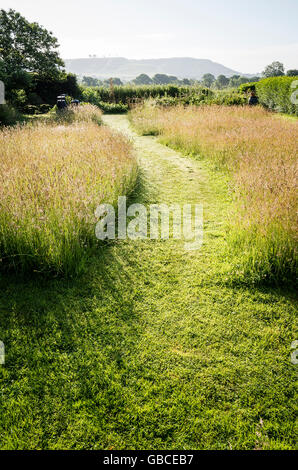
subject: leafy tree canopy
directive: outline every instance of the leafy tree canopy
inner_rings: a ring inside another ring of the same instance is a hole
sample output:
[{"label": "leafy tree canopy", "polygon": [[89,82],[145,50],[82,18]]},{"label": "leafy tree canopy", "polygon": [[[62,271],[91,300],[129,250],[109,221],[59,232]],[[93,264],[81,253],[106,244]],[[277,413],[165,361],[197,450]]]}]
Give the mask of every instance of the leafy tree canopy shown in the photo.
[{"label": "leafy tree canopy", "polygon": [[277,61],[274,62],[266,67],[263,73],[264,77],[268,78],[271,77],[285,76],[285,71],[284,66],[281,62]]},{"label": "leafy tree canopy", "polygon": [[171,83],[172,81],[170,77],[168,75],[164,74],[157,74],[153,77],[153,81],[155,84],[162,85],[166,85]]},{"label": "leafy tree canopy", "polygon": [[120,78],[116,77],[114,77],[113,79],[112,77],[113,83],[114,85],[118,86],[122,86],[123,84],[123,83]]},{"label": "leafy tree canopy", "polygon": [[291,69],[293,70],[288,70],[287,72],[287,76],[293,77],[294,76],[298,76],[298,69]]},{"label": "leafy tree canopy", "polygon": [[111,78],[104,80],[103,84],[106,86],[110,86],[111,84],[111,80],[112,82],[112,84],[116,86],[122,86],[123,84],[123,83],[120,78],[116,77],[111,77]]},{"label": "leafy tree canopy", "polygon": [[90,87],[102,86],[102,81],[96,78],[87,76],[84,76],[82,80],[82,83],[87,86]]},{"label": "leafy tree canopy", "polygon": [[37,23],[31,23],[19,13],[11,9],[7,11],[0,9],[0,59],[2,72],[9,76],[22,71],[34,72],[46,76],[53,76],[59,74],[59,67],[63,67],[64,64],[57,51],[59,45],[57,40],[52,33],[48,31]]},{"label": "leafy tree canopy", "polygon": [[206,87],[210,88],[211,86],[215,81],[216,80],[214,75],[210,73],[206,73],[208,74],[204,74],[202,78],[202,85],[206,86]]},{"label": "leafy tree canopy", "polygon": [[224,75],[219,75],[216,81],[216,86],[220,89],[228,86],[229,84],[229,78],[228,78]]},{"label": "leafy tree canopy", "polygon": [[137,85],[148,85],[153,84],[153,80],[146,74],[139,74],[141,75],[137,76],[135,80],[132,81]]}]

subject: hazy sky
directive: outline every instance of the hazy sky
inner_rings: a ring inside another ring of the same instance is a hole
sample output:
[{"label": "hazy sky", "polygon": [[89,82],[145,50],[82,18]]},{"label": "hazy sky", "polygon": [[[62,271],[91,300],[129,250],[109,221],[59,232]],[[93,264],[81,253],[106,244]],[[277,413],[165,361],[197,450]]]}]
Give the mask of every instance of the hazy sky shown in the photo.
[{"label": "hazy sky", "polygon": [[1,0],[0,7],[5,9],[12,8],[20,12],[30,20],[38,22],[54,33],[59,40],[62,58],[71,58],[88,57],[89,53],[100,56],[121,56],[129,58],[144,58],[185,57],[207,58],[221,63],[238,71],[250,73],[261,72],[267,64],[275,60],[283,61],[287,69],[298,68],[298,0],[250,0],[245,2],[236,0],[87,0]]}]

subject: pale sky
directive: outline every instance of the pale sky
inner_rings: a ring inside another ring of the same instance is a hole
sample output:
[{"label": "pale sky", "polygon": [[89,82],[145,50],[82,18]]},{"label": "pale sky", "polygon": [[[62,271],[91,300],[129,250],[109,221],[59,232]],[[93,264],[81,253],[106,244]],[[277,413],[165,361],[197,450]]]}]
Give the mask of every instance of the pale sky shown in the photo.
[{"label": "pale sky", "polygon": [[298,68],[298,0],[252,0],[246,1],[230,0],[71,0],[1,0],[0,8],[7,9],[12,8],[18,11],[31,21],[36,21],[54,33],[59,40],[61,56],[65,59],[88,57],[90,53],[99,56],[118,56],[134,59],[177,57],[192,57],[209,59],[244,73],[257,73],[262,71],[266,65],[275,60],[281,60],[287,69]]}]

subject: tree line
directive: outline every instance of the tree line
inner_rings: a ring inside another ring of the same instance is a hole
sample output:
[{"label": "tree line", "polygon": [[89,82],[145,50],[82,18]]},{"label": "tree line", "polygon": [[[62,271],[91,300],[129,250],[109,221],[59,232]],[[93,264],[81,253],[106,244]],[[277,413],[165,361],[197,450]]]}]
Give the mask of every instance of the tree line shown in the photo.
[{"label": "tree line", "polygon": [[[53,34],[35,22],[30,22],[19,13],[12,9],[6,11],[0,8],[0,79],[5,85],[5,96],[8,106],[0,105],[0,122],[5,122],[3,116],[10,106],[23,113],[46,112],[56,101],[56,97],[63,92],[75,98],[81,99],[83,95],[83,88],[79,86],[76,76],[65,72],[64,63],[58,52],[58,41]],[[152,77],[142,73],[129,84],[136,85],[172,86],[185,87],[197,85],[215,89],[236,88],[247,82],[258,82],[261,77],[248,77],[237,75],[230,77],[223,75],[216,77],[210,73],[203,76],[201,80],[181,79],[175,76],[163,74],[157,74]],[[122,79],[116,77],[102,81],[93,77],[83,77],[82,82],[85,87],[108,87],[112,90],[114,86],[124,86]],[[274,62],[265,68],[263,77],[277,77],[286,75],[284,65],[280,62]],[[287,72],[288,76],[298,76],[298,70],[294,69]]]},{"label": "tree line", "polygon": [[264,78],[283,76],[298,76],[298,69],[288,70],[286,74],[284,66],[281,62],[276,61],[266,67],[261,76],[246,77],[236,74],[231,77],[228,77],[222,74],[217,77],[210,73],[204,74],[201,80],[189,79],[185,78],[180,80],[178,77],[165,74],[155,74],[152,78],[148,75],[143,73],[130,82],[124,83],[119,77],[112,77],[105,80],[101,80],[95,77],[85,76],[82,79],[82,84],[89,87],[110,87],[111,83],[116,86],[122,86],[127,84],[136,85],[169,85],[171,84],[183,86],[188,86],[201,85],[208,88],[220,89],[229,88],[237,88],[245,83],[256,82]]}]

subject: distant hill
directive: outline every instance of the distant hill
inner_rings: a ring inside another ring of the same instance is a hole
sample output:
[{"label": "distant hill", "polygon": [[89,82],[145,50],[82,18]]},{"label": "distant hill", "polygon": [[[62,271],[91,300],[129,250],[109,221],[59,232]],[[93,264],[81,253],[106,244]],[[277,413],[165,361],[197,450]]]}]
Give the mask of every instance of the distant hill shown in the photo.
[{"label": "distant hill", "polygon": [[124,58],[114,58],[93,58],[71,59],[65,60],[66,71],[80,75],[93,76],[99,78],[119,77],[124,80],[129,80],[133,79],[143,72],[151,77],[158,73],[177,76],[178,78],[201,79],[204,74],[211,73],[216,77],[221,74],[229,77],[235,74],[241,75],[240,73],[224,66],[206,59],[184,58],[149,59],[139,60],[132,60]]}]

